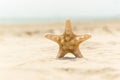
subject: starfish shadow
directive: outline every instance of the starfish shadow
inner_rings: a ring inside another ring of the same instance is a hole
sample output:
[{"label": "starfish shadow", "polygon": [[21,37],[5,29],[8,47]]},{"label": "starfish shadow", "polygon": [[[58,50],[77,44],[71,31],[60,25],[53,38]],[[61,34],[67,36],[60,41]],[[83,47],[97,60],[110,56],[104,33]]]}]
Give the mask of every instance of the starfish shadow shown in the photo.
[{"label": "starfish shadow", "polygon": [[57,58],[57,60],[63,60],[76,61],[78,60],[82,61],[83,60],[87,61],[90,60],[86,58],[82,58],[72,57],[64,57],[62,58]]},{"label": "starfish shadow", "polygon": [[69,60],[74,61],[78,58],[74,57],[62,57],[64,58],[59,58],[59,60]]}]

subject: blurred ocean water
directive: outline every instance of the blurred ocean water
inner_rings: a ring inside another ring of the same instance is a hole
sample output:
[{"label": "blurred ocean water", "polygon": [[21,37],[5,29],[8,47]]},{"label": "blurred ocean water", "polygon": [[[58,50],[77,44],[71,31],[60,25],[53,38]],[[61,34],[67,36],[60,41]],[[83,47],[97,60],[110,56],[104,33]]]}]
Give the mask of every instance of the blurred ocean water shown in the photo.
[{"label": "blurred ocean water", "polygon": [[[55,18],[56,17],[52,17],[50,18],[0,18],[0,23],[22,23],[35,22],[63,22],[65,19],[70,18],[68,17],[64,18],[66,17],[63,17],[59,18],[61,17]],[[106,20],[119,20],[120,18],[112,17],[93,17],[89,18],[91,17],[87,18],[75,17],[70,17],[71,20],[76,21],[93,21]]]}]

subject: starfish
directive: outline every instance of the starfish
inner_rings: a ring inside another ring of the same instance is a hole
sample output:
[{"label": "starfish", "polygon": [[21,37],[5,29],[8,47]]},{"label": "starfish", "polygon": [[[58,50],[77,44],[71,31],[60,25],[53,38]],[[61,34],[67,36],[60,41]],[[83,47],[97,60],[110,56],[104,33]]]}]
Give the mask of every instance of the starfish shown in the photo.
[{"label": "starfish", "polygon": [[83,56],[80,51],[79,48],[79,44],[86,40],[90,38],[92,36],[90,34],[78,35],[74,34],[72,30],[71,23],[72,22],[68,19],[67,18],[65,25],[65,29],[63,34],[62,35],[58,35],[50,34],[45,35],[45,37],[57,43],[58,43],[59,47],[59,52],[58,50],[57,58],[62,58],[63,57],[68,53],[72,53],[75,57],[80,58],[84,57]]}]

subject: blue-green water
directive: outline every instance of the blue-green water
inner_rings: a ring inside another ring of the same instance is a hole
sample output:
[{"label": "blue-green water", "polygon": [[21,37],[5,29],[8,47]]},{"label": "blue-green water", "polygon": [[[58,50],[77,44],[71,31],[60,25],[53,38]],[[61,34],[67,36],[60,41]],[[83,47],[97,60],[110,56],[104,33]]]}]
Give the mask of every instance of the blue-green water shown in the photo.
[{"label": "blue-green water", "polygon": [[[68,18],[56,18],[52,17],[54,18],[0,18],[0,23],[32,23],[30,22],[35,23],[33,22],[38,23],[41,22],[39,23],[48,22],[62,22],[66,19]],[[120,19],[120,18],[107,17],[95,18],[80,18],[76,17],[78,18],[73,17],[69,19],[72,19],[70,20],[77,21],[93,21],[106,20],[115,20],[118,19],[116,20]]]}]

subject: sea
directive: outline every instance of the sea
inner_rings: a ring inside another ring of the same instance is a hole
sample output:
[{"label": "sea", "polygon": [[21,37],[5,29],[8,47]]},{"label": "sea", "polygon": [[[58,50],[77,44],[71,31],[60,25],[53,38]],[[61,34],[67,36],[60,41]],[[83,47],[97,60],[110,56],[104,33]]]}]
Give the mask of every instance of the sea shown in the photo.
[{"label": "sea", "polygon": [[50,18],[0,18],[0,23],[40,23],[53,22],[62,22],[66,20],[67,19],[71,19],[73,21],[96,21],[109,20],[120,20],[120,18],[108,17],[100,17],[102,18],[98,17],[100,18],[96,17],[92,18],[93,17],[89,18],[87,18],[83,17],[85,18],[77,17],[73,17],[67,18],[69,17],[64,18],[66,17],[60,18],[61,17],[58,18],[52,17]]}]

